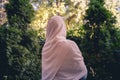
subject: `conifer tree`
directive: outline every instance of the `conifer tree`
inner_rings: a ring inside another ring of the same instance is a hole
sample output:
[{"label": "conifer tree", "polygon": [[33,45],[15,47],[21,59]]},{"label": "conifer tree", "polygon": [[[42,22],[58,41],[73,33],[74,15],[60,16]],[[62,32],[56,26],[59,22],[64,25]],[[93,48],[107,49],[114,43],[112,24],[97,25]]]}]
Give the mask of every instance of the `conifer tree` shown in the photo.
[{"label": "conifer tree", "polygon": [[[110,40],[111,38],[111,34],[113,34],[114,29],[114,25],[116,22],[115,18],[110,11],[107,10],[104,6],[104,0],[91,0],[90,4],[89,5],[89,9],[85,12],[87,13],[85,17],[85,20],[89,21],[85,24],[84,29],[86,33],[85,38],[86,38],[86,42],[90,42],[89,43],[88,45],[92,47],[92,49],[90,48],[89,47],[87,51],[92,51],[89,53],[99,53],[101,52],[101,48],[103,48],[104,51],[105,47],[110,47],[111,44],[108,42],[112,41]],[[99,45],[100,44],[102,45]]]},{"label": "conifer tree", "polygon": [[31,22],[32,18],[34,15],[34,10],[32,6],[33,5],[31,5],[29,0],[9,0],[9,4],[6,5],[8,21],[10,25],[24,30],[27,28],[28,28],[29,23]]},{"label": "conifer tree", "polygon": [[[113,63],[114,65],[115,60],[113,54],[114,56],[114,48],[113,50],[114,41],[113,41],[116,36],[116,29],[114,25],[116,23],[116,19],[111,12],[104,7],[104,0],[90,0],[89,7],[86,11],[86,13],[85,20],[87,21],[85,25],[83,26],[85,33],[84,38],[83,38],[81,46],[82,46],[82,51],[87,54],[85,58],[89,72],[88,77],[88,79],[93,80],[113,80],[112,68],[108,67],[111,66]],[[114,39],[113,37],[114,34]]]},{"label": "conifer tree", "polygon": [[29,0],[9,0],[9,4],[6,5],[6,8],[8,20],[8,26],[4,25],[0,30],[0,55],[1,53],[0,60],[4,60],[2,61],[4,62],[0,61],[0,63],[5,67],[0,67],[0,72],[3,72],[1,73],[0,74],[0,80],[39,80],[41,76],[41,70],[40,66],[41,66],[40,52],[41,46],[39,45],[39,41],[37,36],[37,32],[31,29],[29,25],[30,21],[31,22],[33,15],[34,17],[34,12],[33,8],[29,2]]}]

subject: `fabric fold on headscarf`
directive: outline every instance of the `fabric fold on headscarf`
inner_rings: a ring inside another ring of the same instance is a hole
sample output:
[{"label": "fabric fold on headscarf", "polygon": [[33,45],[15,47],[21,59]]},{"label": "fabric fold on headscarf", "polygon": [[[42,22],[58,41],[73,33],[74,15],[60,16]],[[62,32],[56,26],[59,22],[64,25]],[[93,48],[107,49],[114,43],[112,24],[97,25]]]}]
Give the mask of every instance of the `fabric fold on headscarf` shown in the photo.
[{"label": "fabric fold on headscarf", "polygon": [[42,80],[78,80],[87,74],[87,70],[83,60],[83,58],[81,53],[75,42],[71,41],[66,39],[66,29],[64,21],[62,17],[60,16],[54,16],[50,18],[47,25],[46,40],[44,46],[42,50]]}]

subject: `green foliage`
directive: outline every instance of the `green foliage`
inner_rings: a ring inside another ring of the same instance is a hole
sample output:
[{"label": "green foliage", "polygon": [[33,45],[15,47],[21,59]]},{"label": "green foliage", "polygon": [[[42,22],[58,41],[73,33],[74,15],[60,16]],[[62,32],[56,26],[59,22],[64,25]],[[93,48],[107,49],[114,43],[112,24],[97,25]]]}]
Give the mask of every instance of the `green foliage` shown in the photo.
[{"label": "green foliage", "polygon": [[[117,68],[114,67],[116,67],[120,66],[118,65],[120,64],[114,65],[116,62],[116,60],[114,56],[116,48],[118,49],[119,46],[114,46],[116,45],[115,43],[119,44],[118,43],[120,39],[118,37],[118,32],[114,25],[116,22],[115,18],[110,11],[107,10],[104,6],[104,1],[102,0],[91,0],[88,10],[86,10],[86,14],[85,18],[87,21],[87,22],[83,27],[85,31],[85,33],[84,37],[81,42],[81,45],[80,45],[85,57],[85,61],[89,72],[88,73],[88,80],[111,80],[115,79],[114,75],[111,73],[115,72],[112,70],[115,69]],[[113,69],[112,68],[109,66],[113,66]],[[118,71],[119,69],[117,67]],[[114,39],[113,37],[114,35]],[[114,74],[116,74],[117,72]]]},{"label": "green foliage", "polygon": [[15,79],[20,80],[39,80],[41,77],[41,71],[40,67],[41,61],[40,62],[41,58],[40,51],[42,47],[38,45],[40,44],[38,43],[40,43],[38,38],[37,37],[37,33],[34,31],[30,30],[26,32],[27,33],[23,35],[21,30],[18,29],[14,27],[10,27],[6,28],[3,26],[0,30],[0,55],[1,53],[0,60],[1,58],[0,63],[1,63],[0,70],[0,76],[1,74],[0,79],[3,80],[1,79],[5,80],[3,79],[11,80]]},{"label": "green foliage", "polygon": [[[116,80],[120,79],[118,73],[119,75],[120,69],[119,70],[120,64],[120,44],[120,30],[116,28],[115,27],[114,25],[116,22],[115,18],[110,11],[107,10],[104,6],[104,0],[91,0],[88,10],[86,10],[86,17],[85,15],[86,24],[82,26],[81,27],[81,28],[76,31],[72,31],[68,32],[68,38],[73,40],[77,43],[83,54],[84,58],[88,71],[88,76],[87,80]],[[72,35],[76,32],[81,36]],[[81,32],[83,31],[83,33],[80,33],[80,30]],[[80,29],[84,29],[82,30]]]},{"label": "green foliage", "polygon": [[[91,0],[90,6],[88,10],[85,12],[87,13],[85,17],[86,21],[87,20],[89,21],[84,25],[85,35],[85,40],[82,41],[85,43],[87,43],[87,44],[82,45],[85,46],[91,46],[91,48],[88,47],[85,51],[92,51],[87,53],[94,53],[98,54],[102,52],[101,50],[105,51],[107,48],[107,51],[110,50],[110,49],[112,45],[111,34],[115,34],[113,33],[114,29],[114,23],[116,22],[115,17],[113,17],[111,12],[106,9],[103,5],[104,1],[100,0],[102,1],[97,0],[93,2],[93,0]],[[90,42],[88,43],[86,42]]]},{"label": "green foliage", "polygon": [[0,27],[0,79],[2,80],[4,75],[7,73],[8,67],[8,61],[6,51],[6,46],[7,48],[6,43],[6,36],[5,32],[6,34],[6,29],[1,26]]},{"label": "green foliage", "polygon": [[32,18],[34,15],[34,11],[32,6],[29,1],[30,0],[9,0],[9,4],[6,5],[6,9],[7,13],[8,21],[10,25],[15,27],[22,28],[24,30],[28,25],[28,23],[30,23],[32,19]]},{"label": "green foliage", "polygon": [[[7,29],[7,52],[8,62],[10,67],[10,71],[11,69],[12,71],[11,73],[7,75],[9,77],[6,79],[11,80],[15,79],[22,80],[28,80],[28,79],[32,80],[36,80],[40,79],[41,70],[40,69],[40,51],[39,53],[40,48],[38,40],[36,37],[36,35],[34,31],[29,31],[25,33],[27,34],[21,34],[22,32],[18,29],[10,27],[10,28]],[[8,72],[10,72],[9,69]]]},{"label": "green foliage", "polygon": [[115,21],[114,17],[113,17],[111,12],[105,8],[103,4],[105,2],[102,0],[99,2],[99,0],[91,0],[91,3],[89,5],[89,9],[85,12],[87,13],[85,17],[86,20],[89,20],[89,24],[92,25],[97,25],[98,26],[108,22],[111,22],[108,24],[113,23],[111,24],[115,23]]},{"label": "green foliage", "polygon": [[[34,29],[39,31],[39,34],[37,35],[42,35],[46,34],[44,33],[46,25],[47,25],[47,22],[51,16],[55,15],[59,15],[63,16],[64,20],[65,20],[66,24],[68,30],[74,30],[79,29],[77,28],[83,24],[83,15],[85,15],[85,11],[87,8],[87,1],[81,0],[73,1],[75,0],[59,0],[55,1],[53,0],[49,0],[49,2],[45,0],[44,0],[38,9],[35,14],[36,14],[34,18],[31,23],[31,25],[33,28]],[[73,34],[76,35],[78,34]]]},{"label": "green foliage", "polygon": [[[68,35],[68,39],[70,39],[76,42],[82,52],[84,59],[85,62],[88,70],[88,75],[87,80],[115,80],[119,79],[120,63],[120,44],[119,46],[120,42],[119,43],[120,39],[120,30],[118,29],[113,30],[115,31],[114,35],[112,35],[113,36],[112,38],[114,39],[111,39],[111,36],[109,32],[105,27],[101,29],[100,37],[101,37],[98,42],[99,48],[97,52],[99,51],[99,53],[93,53],[93,49],[92,51],[94,45],[92,44],[91,40],[88,40],[87,39],[89,39],[82,36],[77,36],[73,35],[74,32],[74,30],[72,34],[70,31]],[[87,40],[86,44],[84,40],[86,40]],[[82,33],[77,33],[80,34]],[[87,46],[82,46],[85,45]]]},{"label": "green foliage", "polygon": [[37,80],[41,79],[41,56],[40,52],[42,47],[42,45],[40,45],[40,41],[37,35],[38,33],[34,30],[30,28],[29,24],[31,21],[34,13],[33,13],[34,11],[30,3],[29,4],[29,0],[20,0],[14,1],[16,0],[10,0],[9,4],[6,5],[6,9],[8,18],[8,23],[10,24],[4,25],[0,28],[0,65],[1,63],[0,70],[0,80]]}]

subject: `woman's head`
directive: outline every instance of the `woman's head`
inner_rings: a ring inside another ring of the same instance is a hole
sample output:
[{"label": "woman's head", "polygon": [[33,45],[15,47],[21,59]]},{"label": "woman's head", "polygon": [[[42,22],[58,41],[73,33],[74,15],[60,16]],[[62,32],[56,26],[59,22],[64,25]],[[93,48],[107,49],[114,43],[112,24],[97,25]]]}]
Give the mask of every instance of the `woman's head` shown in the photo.
[{"label": "woman's head", "polygon": [[66,28],[63,18],[60,16],[54,16],[50,18],[47,25],[46,39],[47,40],[52,40],[56,38],[66,38]]}]

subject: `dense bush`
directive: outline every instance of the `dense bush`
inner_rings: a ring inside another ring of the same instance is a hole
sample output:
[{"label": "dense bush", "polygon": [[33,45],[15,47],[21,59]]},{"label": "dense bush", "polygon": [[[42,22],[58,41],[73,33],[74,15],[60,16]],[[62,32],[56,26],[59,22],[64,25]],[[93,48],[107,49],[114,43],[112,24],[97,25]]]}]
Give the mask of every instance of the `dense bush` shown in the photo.
[{"label": "dense bush", "polygon": [[[119,77],[120,67],[119,69],[120,65],[120,44],[119,46],[120,42],[119,43],[120,39],[120,31],[119,29],[115,29],[115,34],[111,36],[114,36],[114,40],[113,38],[111,42],[107,44],[106,43],[102,44],[104,43],[99,44],[101,43],[98,44],[101,45],[102,46],[99,51],[100,51],[99,54],[95,53],[91,53],[92,51],[92,47],[88,45],[89,46],[82,46],[86,44],[90,44],[92,42],[90,41],[89,41],[85,43],[84,41],[85,39],[81,36],[72,36],[73,33],[71,34],[68,32],[67,38],[72,40],[76,42],[80,49],[83,55],[85,62],[86,65],[88,70],[88,76],[87,80],[116,80],[120,79]],[[106,34],[106,29],[104,29],[102,33],[102,34]],[[106,46],[109,44],[113,44],[110,46]],[[105,41],[103,38],[103,42]],[[106,36],[105,38],[107,38]],[[106,42],[108,42],[107,40]],[[101,41],[102,43],[102,40]]]},{"label": "dense bush", "polygon": [[[3,52],[1,52],[2,56],[1,57],[1,61],[3,64],[0,69],[5,71],[1,74],[2,76],[0,78],[4,80],[5,78],[8,80],[18,79],[19,80],[24,80],[31,79],[29,80],[35,79],[39,79],[40,77],[41,70],[40,67],[40,49],[39,42],[38,42],[36,37],[35,39],[36,34],[32,31],[30,31],[25,34],[25,38],[26,38],[28,39],[24,39],[22,36],[24,35],[22,35],[20,30],[13,27],[8,27],[9,28],[6,28],[6,30],[3,25],[2,29],[3,27],[4,29],[0,30],[4,32],[5,33],[1,33],[6,35],[7,36],[2,35],[0,38],[1,39],[3,39],[0,41],[5,41],[3,42],[5,43],[1,42],[2,47],[1,45],[0,50],[1,48]],[[5,48],[4,46],[5,44]],[[4,76],[4,79],[3,78]]]},{"label": "dense bush", "polygon": [[6,10],[9,24],[13,27],[15,27],[19,28],[23,30],[26,30],[26,27],[27,29],[29,25],[28,22],[29,24],[34,16],[34,10],[31,4],[30,5],[30,0],[9,0],[9,4],[6,5]]},{"label": "dense bush", "polygon": [[[110,11],[109,11],[103,6],[104,4],[104,0],[91,0],[88,10],[86,10],[86,13],[85,20],[88,21],[84,26],[82,26],[85,33],[81,36],[70,36],[70,34],[67,35],[69,36],[68,38],[73,40],[77,43],[81,50],[85,59],[85,61],[88,71],[88,76],[87,80],[116,80],[120,79],[118,75],[120,71],[120,64],[119,60],[120,56],[120,41],[120,30],[116,28],[115,27],[114,25],[116,21],[115,18]],[[81,34],[79,32],[78,30],[78,34]]]},{"label": "dense bush", "polygon": [[29,2],[29,0],[10,0],[9,4],[6,5],[6,8],[8,20],[8,24],[4,25],[0,28],[0,65],[0,80],[37,80],[41,79],[41,50],[42,46],[40,45],[41,41],[39,39],[37,35],[38,33],[32,29],[30,28],[29,24],[31,21],[34,14],[34,12],[33,8]]}]

